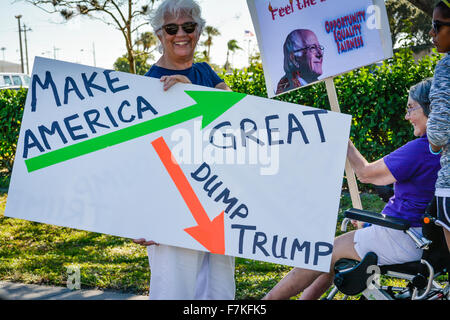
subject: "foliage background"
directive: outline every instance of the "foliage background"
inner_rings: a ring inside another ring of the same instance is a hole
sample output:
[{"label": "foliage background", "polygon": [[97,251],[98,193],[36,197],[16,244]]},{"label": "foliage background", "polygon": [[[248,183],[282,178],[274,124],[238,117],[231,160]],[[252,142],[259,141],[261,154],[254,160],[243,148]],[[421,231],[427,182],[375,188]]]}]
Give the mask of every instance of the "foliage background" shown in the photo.
[{"label": "foliage background", "polygon": [[405,46],[411,46],[415,49],[424,48],[432,48],[433,46],[429,32],[431,28],[432,18],[406,0],[388,0],[385,2],[387,11],[393,46],[394,47],[401,42]]},{"label": "foliage background", "polygon": [[9,181],[12,170],[20,128],[27,91],[25,88],[18,91],[8,90],[1,90],[0,93],[0,188],[9,186]]},{"label": "foliage background", "polygon": [[[145,75],[146,72],[150,69],[150,65],[147,62],[150,53],[142,51],[137,51],[136,54],[135,60],[135,64],[136,74],[139,75]],[[116,60],[113,66],[115,70],[123,72],[129,72],[130,67],[129,64],[128,58],[126,54],[124,54],[124,55]]]}]

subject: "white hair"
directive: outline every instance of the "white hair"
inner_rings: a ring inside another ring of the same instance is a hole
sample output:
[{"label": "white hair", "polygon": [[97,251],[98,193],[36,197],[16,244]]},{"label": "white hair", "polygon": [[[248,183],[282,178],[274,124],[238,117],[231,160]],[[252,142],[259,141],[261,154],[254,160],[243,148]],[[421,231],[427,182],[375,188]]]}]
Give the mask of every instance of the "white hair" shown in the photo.
[{"label": "white hair", "polygon": [[[174,17],[178,17],[181,15],[187,15],[192,17],[193,21],[197,23],[197,31],[199,37],[202,32],[205,25],[205,20],[201,16],[201,9],[197,2],[193,0],[164,0],[150,15],[150,22],[155,34],[158,34],[165,23],[165,19],[168,14]],[[158,49],[162,52],[161,44]]]},{"label": "white hair", "polygon": [[432,78],[428,78],[424,80],[411,87],[409,93],[409,97],[418,102],[420,106],[421,106],[426,117],[428,117],[431,110],[430,108],[431,102],[429,97],[430,91],[432,84]]}]

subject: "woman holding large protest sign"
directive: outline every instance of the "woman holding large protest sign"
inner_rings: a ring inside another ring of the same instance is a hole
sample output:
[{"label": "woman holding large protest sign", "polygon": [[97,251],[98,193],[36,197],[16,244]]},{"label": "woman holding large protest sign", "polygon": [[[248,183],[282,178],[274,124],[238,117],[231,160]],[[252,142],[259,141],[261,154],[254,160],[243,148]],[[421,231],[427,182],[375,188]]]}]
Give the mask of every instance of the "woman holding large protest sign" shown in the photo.
[{"label": "woman holding large protest sign", "polygon": [[449,148],[450,132],[450,58],[449,54],[450,48],[450,1],[446,0],[438,3],[433,13],[433,26],[430,32],[438,52],[446,54],[436,67],[430,94],[430,98],[432,111],[429,117],[427,132],[429,142],[433,152],[442,153],[441,160],[441,169],[438,174],[438,179],[436,185],[435,199],[438,211],[438,224],[442,224],[448,248],[450,249],[450,152]]},{"label": "woman holding large protest sign", "polygon": [[[429,94],[431,86],[431,78],[411,87],[405,118],[413,127],[415,136],[419,137],[379,160],[369,163],[349,140],[347,157],[359,180],[364,183],[369,183],[377,185],[385,185],[395,183],[394,196],[390,198],[383,210],[383,214],[408,220],[417,233],[421,234],[421,219],[434,194],[440,157],[430,150],[426,133],[428,116],[430,112],[430,105]],[[372,226],[346,233],[336,238],[334,242],[330,273],[294,268],[268,293],[265,299],[286,299],[303,291],[301,299],[318,299],[331,285],[333,277],[334,263],[342,258],[360,260],[369,252],[375,252],[378,257],[378,265],[399,264],[419,260],[422,255],[422,250],[417,248],[412,239],[403,231],[372,225]]]},{"label": "woman holding large protest sign", "polygon": [[[135,239],[134,242],[148,247],[148,253],[151,272],[150,289],[150,299],[222,299],[226,300],[233,299],[235,294],[234,271],[234,258],[227,256],[164,245],[159,245],[154,242],[143,239]],[[151,18],[151,24],[160,41],[161,57],[151,68],[145,76],[160,78],[164,89],[167,90],[177,83],[191,83],[204,86],[231,91],[227,85],[218,76],[207,63],[193,63],[195,49],[205,24],[201,16],[201,10],[198,4],[193,0],[165,0],[158,7]]]}]

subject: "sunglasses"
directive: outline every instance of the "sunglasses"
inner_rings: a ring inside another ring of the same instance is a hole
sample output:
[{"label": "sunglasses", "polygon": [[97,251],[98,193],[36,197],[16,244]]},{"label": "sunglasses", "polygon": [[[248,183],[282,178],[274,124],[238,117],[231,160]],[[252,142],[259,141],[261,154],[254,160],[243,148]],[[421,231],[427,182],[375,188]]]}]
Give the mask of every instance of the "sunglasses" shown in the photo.
[{"label": "sunglasses", "polygon": [[189,34],[193,33],[196,29],[197,23],[193,22],[186,22],[180,25],[173,23],[162,26],[162,30],[163,28],[167,34],[172,35],[176,35],[179,29],[179,27],[181,27],[185,33]]},{"label": "sunglasses", "polygon": [[443,26],[450,26],[450,22],[445,22],[437,20],[433,20],[432,23],[432,27],[434,31],[436,34],[439,33],[439,29]]}]

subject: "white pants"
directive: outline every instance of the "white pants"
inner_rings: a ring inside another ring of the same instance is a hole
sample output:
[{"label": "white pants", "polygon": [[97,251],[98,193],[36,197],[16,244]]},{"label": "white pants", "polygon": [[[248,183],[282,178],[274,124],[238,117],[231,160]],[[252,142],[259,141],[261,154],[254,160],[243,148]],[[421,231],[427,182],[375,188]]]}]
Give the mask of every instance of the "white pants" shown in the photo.
[{"label": "white pants", "polygon": [[[356,251],[361,259],[369,252],[371,251],[377,254],[378,258],[378,265],[387,265],[400,264],[408,262],[420,260],[422,255],[423,251],[416,246],[414,242],[405,232],[376,225],[373,225],[362,229],[358,229],[355,233],[354,238],[354,246]],[[413,228],[418,234],[422,234],[422,228],[418,227],[419,228]]]},{"label": "white pants", "polygon": [[235,297],[235,283],[234,279],[235,263],[234,257],[187,249],[178,247],[163,245],[153,245],[148,247],[148,254],[151,274],[149,295],[149,299],[156,300],[233,300]]}]

